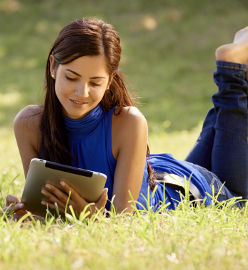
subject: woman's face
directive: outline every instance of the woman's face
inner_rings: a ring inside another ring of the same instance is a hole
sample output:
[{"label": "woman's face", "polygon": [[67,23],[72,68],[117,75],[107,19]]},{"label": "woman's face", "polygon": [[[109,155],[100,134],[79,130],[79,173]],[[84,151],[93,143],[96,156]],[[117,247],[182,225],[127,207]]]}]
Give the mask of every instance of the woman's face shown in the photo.
[{"label": "woman's face", "polygon": [[[54,74],[55,82],[55,92],[62,106],[64,115],[72,119],[76,119],[84,117],[87,114],[99,104],[103,97],[105,92],[109,85],[110,77],[107,71],[107,67],[105,57],[101,54],[96,56],[82,56],[67,64],[60,64],[56,70],[51,69],[51,73]],[[54,58],[51,55],[50,60],[51,67],[53,67]]]}]

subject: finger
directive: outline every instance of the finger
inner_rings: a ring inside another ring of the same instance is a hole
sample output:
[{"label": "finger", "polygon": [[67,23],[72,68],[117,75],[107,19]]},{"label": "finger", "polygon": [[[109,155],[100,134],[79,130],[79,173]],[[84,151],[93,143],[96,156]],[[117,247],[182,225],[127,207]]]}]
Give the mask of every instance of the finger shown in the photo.
[{"label": "finger", "polygon": [[10,194],[8,196],[7,194],[6,201],[6,205],[10,205],[12,203],[19,203],[20,201],[18,198]]},{"label": "finger", "polygon": [[51,193],[45,189],[43,188],[41,191],[41,193],[49,200],[43,200],[47,202],[47,201],[51,202],[51,204],[57,203],[58,206],[63,208],[65,207],[65,203],[60,201],[59,198],[58,198]]},{"label": "finger", "polygon": [[55,205],[55,203],[48,202],[48,201],[43,200],[42,199],[41,204],[49,208],[50,209],[56,210],[58,208],[60,213],[65,213],[65,208],[64,208],[57,204],[57,208]]},{"label": "finger", "polygon": [[65,192],[68,194],[72,193],[71,194],[70,197],[72,201],[77,202],[75,203],[80,203],[82,206],[83,207],[87,205],[88,204],[85,200],[85,199],[80,196],[78,192],[63,180],[61,180],[60,184]]},{"label": "finger", "polygon": [[61,201],[65,203],[66,203],[68,199],[68,195],[66,194],[61,190],[57,187],[55,186],[50,184],[46,184],[45,187],[45,189],[49,192],[53,194]]},{"label": "finger", "polygon": [[108,199],[108,190],[109,189],[105,188],[102,193],[99,199],[96,203],[97,204],[95,204],[98,209],[100,209],[104,208]]},{"label": "finger", "polygon": [[13,203],[9,205],[2,210],[8,215],[12,213],[14,213],[18,211],[23,210],[24,206],[24,204],[22,203],[16,203],[18,204]]},{"label": "finger", "polygon": [[70,199],[69,204],[73,206],[75,212],[78,213],[82,213],[80,212],[84,210],[83,209],[88,205],[88,203],[84,198],[80,196],[78,192],[63,180],[61,180],[60,184],[69,195],[70,193]]},{"label": "finger", "polygon": [[24,208],[24,204],[22,203],[17,203],[14,207],[14,212],[21,210],[25,209]]}]

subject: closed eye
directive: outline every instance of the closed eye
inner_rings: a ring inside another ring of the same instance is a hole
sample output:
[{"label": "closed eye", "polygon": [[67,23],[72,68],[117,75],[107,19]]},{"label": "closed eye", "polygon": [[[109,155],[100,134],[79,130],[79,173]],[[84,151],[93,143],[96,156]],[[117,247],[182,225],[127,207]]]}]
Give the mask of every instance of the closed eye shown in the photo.
[{"label": "closed eye", "polygon": [[74,81],[78,79],[76,78],[72,78],[66,75],[66,79],[71,80],[69,81]]},{"label": "closed eye", "polygon": [[92,86],[96,86],[94,87],[98,86],[101,86],[101,84],[98,84],[94,82],[90,82],[91,87]]},{"label": "closed eye", "polygon": [[[102,85],[98,83],[91,81],[93,82],[89,82],[90,85],[94,87],[97,87]],[[79,78],[72,78],[67,75],[65,76],[67,80],[74,81],[75,81]]]}]

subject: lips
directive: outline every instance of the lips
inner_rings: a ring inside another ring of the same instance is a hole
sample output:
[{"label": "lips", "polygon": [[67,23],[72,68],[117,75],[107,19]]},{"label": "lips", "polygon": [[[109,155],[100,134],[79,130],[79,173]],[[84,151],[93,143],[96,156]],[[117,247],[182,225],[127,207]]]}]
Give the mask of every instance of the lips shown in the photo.
[{"label": "lips", "polygon": [[73,104],[80,105],[88,104],[88,102],[84,101],[77,100],[73,99],[69,99]]}]

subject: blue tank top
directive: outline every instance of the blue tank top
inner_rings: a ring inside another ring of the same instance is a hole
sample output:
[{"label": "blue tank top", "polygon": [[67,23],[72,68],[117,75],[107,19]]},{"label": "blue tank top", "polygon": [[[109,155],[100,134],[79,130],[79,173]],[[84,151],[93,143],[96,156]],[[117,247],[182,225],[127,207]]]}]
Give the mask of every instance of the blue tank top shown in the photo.
[{"label": "blue tank top", "polygon": [[[108,196],[110,200],[112,198],[113,188],[114,174],[116,166],[116,161],[112,154],[111,143],[111,138],[112,116],[114,108],[108,111],[103,111],[100,104],[81,119],[71,119],[67,117],[64,117],[66,130],[69,140],[71,152],[74,159],[71,165],[81,168],[95,171],[103,173],[107,175],[106,187],[108,188]],[[155,155],[150,155],[147,159],[156,172],[166,172],[176,174],[180,176],[186,176],[187,178],[191,178],[192,183],[198,188],[203,198],[206,197],[206,202],[207,206],[211,202],[210,198],[205,196],[207,191],[211,195],[211,190],[205,178],[200,173],[200,172],[185,161],[177,161],[169,154],[159,154]],[[147,209],[149,197],[149,203],[153,208],[154,212],[162,202],[168,204],[167,209],[174,209],[180,200],[179,193],[169,186],[166,186],[162,183],[157,183],[157,188],[154,193],[150,190],[149,185],[147,168],[147,164],[145,164],[144,174],[141,188],[136,205],[138,209]],[[106,208],[110,210],[110,202],[107,202]]]}]

